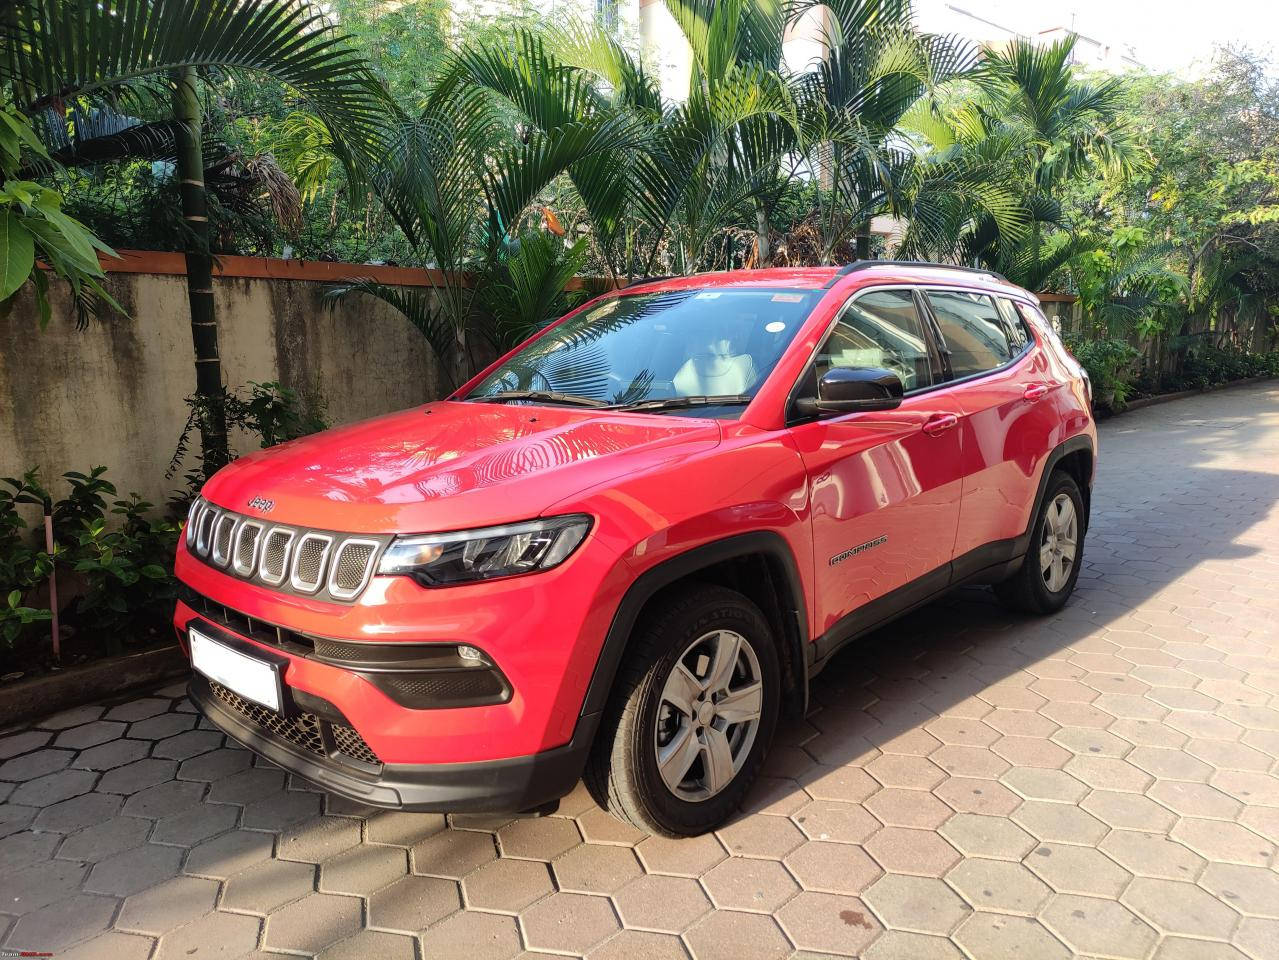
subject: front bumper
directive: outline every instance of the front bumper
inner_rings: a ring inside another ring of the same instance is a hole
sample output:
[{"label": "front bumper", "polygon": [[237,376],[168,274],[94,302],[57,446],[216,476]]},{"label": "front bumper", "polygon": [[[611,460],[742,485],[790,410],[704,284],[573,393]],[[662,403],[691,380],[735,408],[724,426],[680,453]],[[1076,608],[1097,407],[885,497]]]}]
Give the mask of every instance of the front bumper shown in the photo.
[{"label": "front bumper", "polygon": [[206,679],[195,673],[188,688],[192,700],[210,722],[249,749],[330,792],[371,806],[421,812],[524,812],[552,802],[571,792],[582,774],[595,725],[582,723],[570,744],[527,756],[467,763],[417,764],[382,764],[376,773],[337,762],[319,752],[305,750],[276,735],[219,699]]}]

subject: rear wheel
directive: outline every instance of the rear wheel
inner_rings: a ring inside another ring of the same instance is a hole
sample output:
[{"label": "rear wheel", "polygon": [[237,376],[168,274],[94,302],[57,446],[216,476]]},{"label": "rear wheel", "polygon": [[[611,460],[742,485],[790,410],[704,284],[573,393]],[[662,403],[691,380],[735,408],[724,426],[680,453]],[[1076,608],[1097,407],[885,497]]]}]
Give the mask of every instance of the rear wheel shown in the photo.
[{"label": "rear wheel", "polygon": [[780,698],[780,671],[777,651],[768,623],[757,607],[740,593],[717,586],[698,584],[677,591],[657,601],[633,636],[587,770],[588,789],[615,815],[648,831],[671,836],[697,835],[721,824],[740,804],[757,775],[775,730]]},{"label": "rear wheel", "polygon": [[1044,614],[1057,611],[1066,603],[1077,582],[1083,555],[1083,537],[1085,530],[1083,499],[1076,480],[1063,471],[1055,471],[1050,477],[1032,532],[1031,542],[1021,566],[1011,578],[995,586],[995,591],[1002,601],[1015,609]]}]

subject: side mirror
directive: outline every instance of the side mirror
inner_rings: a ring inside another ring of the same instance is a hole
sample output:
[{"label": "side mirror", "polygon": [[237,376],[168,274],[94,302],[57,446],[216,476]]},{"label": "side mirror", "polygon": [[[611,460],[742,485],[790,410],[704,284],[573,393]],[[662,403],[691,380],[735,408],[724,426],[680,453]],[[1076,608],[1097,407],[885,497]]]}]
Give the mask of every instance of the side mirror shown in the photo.
[{"label": "side mirror", "polygon": [[819,381],[817,398],[800,398],[796,404],[799,414],[807,416],[893,409],[900,405],[903,394],[903,384],[896,373],[882,368],[859,368],[831,367]]}]

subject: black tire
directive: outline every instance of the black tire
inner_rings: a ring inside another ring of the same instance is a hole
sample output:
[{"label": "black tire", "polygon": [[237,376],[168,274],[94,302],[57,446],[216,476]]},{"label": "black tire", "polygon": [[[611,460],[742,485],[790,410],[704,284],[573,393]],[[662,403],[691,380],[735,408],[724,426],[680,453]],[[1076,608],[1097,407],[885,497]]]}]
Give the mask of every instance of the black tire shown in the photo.
[{"label": "black tire", "polygon": [[[651,833],[674,837],[695,836],[716,828],[737,810],[758,774],[774,734],[780,705],[781,674],[776,641],[765,617],[749,599],[735,591],[712,584],[696,583],[670,590],[649,606],[631,638],[585,772],[585,783],[595,799],[615,816]],[[664,687],[675,666],[694,642],[715,630],[732,630],[748,642],[758,664],[763,696],[758,728],[734,777],[720,792],[701,800],[685,800],[665,784],[657,766],[658,726]]]},{"label": "black tire", "polygon": [[[1063,607],[1075,588],[1084,556],[1084,538],[1087,520],[1081,492],[1074,478],[1064,471],[1056,470],[1050,476],[1036,515],[1027,552],[1017,572],[1007,580],[994,586],[995,593],[1004,604],[1013,609],[1040,615],[1054,613]],[[1071,500],[1077,519],[1077,533],[1074,560],[1064,585],[1056,590],[1051,589],[1041,568],[1040,550],[1048,533],[1048,510],[1062,494]]]}]

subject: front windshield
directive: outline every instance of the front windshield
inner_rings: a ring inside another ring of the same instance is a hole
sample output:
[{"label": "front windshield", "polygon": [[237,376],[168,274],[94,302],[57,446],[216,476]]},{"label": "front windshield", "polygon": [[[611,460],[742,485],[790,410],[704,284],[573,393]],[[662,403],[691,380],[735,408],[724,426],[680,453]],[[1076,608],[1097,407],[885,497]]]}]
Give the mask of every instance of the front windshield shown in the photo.
[{"label": "front windshield", "polygon": [[761,386],[819,298],[822,292],[752,288],[686,290],[617,296],[572,317],[512,356],[469,392],[470,401],[529,392],[549,395],[535,399],[625,407],[635,405],[680,407],[690,398],[719,398],[727,405],[749,399]]}]

